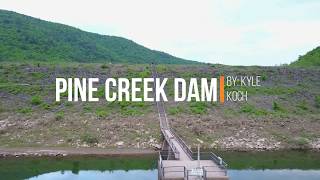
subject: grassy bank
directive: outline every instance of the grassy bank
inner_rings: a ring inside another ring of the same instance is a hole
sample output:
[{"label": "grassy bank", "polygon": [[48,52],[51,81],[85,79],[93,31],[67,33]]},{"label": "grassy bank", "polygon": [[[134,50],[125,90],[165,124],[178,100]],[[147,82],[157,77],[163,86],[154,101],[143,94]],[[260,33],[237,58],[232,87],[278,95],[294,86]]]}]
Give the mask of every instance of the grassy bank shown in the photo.
[{"label": "grassy bank", "polygon": [[[318,79],[320,75],[320,70],[316,68],[305,69],[293,67],[237,67],[217,65],[195,65],[191,66],[175,65],[160,65],[156,67],[160,76],[169,78],[166,91],[169,99],[166,106],[169,119],[174,129],[193,147],[200,143],[204,148],[232,149],[237,150],[256,150],[289,148],[300,149],[317,148],[320,144],[320,93],[320,83]],[[150,77],[151,73],[148,65],[141,65],[66,63],[7,63],[1,62],[0,67],[0,143],[2,147],[88,147],[111,148],[152,148],[160,144],[161,140],[156,110],[154,104],[149,102],[136,103],[128,102],[108,102],[101,100],[97,103],[77,102],[68,102],[65,93],[61,102],[55,102],[55,77],[96,77],[100,79],[101,87],[107,77],[124,77],[128,78],[137,77]],[[173,77],[182,77],[187,79],[191,77],[216,77],[222,74],[236,76],[244,75],[253,76],[260,75],[262,80],[262,87],[226,87],[226,90],[243,90],[248,91],[248,102],[228,102],[224,104],[197,102],[187,102],[177,103],[173,101]],[[104,95],[104,88],[99,88],[98,96],[103,99]]]}]

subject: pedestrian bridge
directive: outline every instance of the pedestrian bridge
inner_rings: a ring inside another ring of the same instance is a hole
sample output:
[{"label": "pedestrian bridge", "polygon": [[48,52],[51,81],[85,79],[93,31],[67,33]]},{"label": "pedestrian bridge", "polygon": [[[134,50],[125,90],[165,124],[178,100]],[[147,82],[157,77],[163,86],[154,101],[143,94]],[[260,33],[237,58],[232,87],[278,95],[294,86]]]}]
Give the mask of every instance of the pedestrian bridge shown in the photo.
[{"label": "pedestrian bridge", "polygon": [[[170,126],[167,117],[163,100],[156,102],[158,113],[161,131],[164,138],[162,149],[159,153],[158,168],[158,178],[161,180],[176,180],[180,179],[187,180],[197,179],[210,180],[228,180],[227,171],[227,164],[218,156],[211,152],[193,152],[189,146],[178,136]],[[152,74],[153,78],[158,78],[158,75],[156,71],[155,65],[152,65]]]}]

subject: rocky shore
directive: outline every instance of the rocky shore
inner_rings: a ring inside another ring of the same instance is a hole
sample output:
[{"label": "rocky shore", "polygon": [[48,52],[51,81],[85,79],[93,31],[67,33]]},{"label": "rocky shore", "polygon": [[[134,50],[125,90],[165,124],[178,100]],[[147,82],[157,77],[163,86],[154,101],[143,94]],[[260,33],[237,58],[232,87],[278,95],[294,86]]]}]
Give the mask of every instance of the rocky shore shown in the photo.
[{"label": "rocky shore", "polygon": [[157,151],[150,149],[112,149],[90,148],[30,148],[32,147],[28,148],[22,147],[24,148],[0,148],[0,157],[39,157],[46,156],[55,157],[76,156],[128,156],[149,155],[156,155]]}]

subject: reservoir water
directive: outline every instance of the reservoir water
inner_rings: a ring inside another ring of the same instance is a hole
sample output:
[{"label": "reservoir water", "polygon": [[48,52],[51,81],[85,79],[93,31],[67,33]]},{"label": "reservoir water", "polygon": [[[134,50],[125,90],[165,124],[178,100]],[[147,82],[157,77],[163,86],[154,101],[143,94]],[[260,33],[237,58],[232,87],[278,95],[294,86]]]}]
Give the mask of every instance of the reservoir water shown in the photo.
[{"label": "reservoir water", "polygon": [[[85,180],[89,179],[106,180],[148,180],[157,179],[157,156],[149,156],[117,157],[105,157],[101,156],[83,157],[79,156],[51,158],[47,157],[27,158],[17,158],[13,157],[7,158],[0,158],[0,179],[7,180],[27,179],[36,180]],[[282,151],[280,152],[259,152],[255,153],[241,152],[222,152],[217,153],[224,158],[229,165],[228,174],[231,180],[281,180],[285,179],[296,180],[320,180],[320,152]]]}]

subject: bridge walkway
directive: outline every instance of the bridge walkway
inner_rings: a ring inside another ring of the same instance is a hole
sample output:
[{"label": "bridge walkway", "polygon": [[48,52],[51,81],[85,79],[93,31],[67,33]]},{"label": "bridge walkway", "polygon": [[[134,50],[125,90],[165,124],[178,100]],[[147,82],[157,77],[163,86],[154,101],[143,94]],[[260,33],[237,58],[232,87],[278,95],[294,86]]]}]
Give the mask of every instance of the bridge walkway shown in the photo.
[{"label": "bridge walkway", "polygon": [[[169,151],[173,153],[174,157],[173,159],[168,160],[170,153],[164,154],[161,151],[159,154],[158,169],[159,179],[173,179],[185,179],[189,180],[196,179],[203,179],[207,180],[211,179],[220,180],[228,180],[226,168],[227,165],[222,159],[211,152],[199,153],[200,160],[197,160],[197,154],[193,152],[179,136],[170,127],[165,110],[163,99],[159,100],[161,101],[156,101],[161,131],[169,147]],[[156,70],[155,65],[152,65],[152,78],[159,78]],[[154,83],[154,89],[156,88]]]}]

